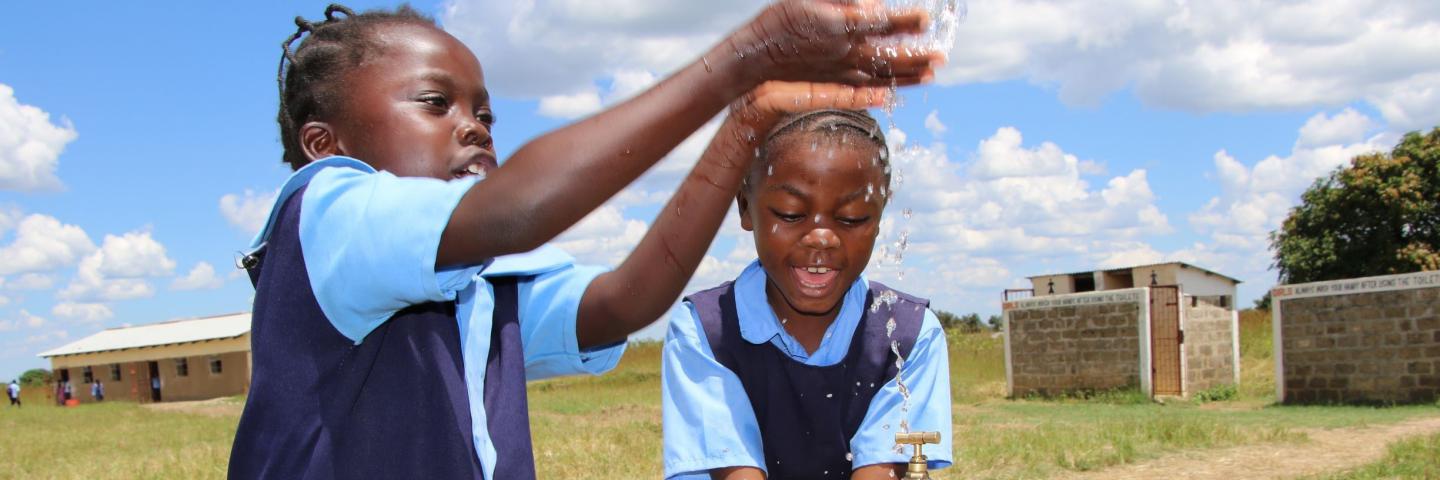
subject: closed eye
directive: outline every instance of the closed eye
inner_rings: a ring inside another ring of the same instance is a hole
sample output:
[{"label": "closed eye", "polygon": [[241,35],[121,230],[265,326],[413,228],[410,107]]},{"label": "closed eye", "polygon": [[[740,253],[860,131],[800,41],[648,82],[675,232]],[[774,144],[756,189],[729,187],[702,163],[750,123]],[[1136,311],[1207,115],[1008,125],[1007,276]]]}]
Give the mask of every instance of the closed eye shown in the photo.
[{"label": "closed eye", "polygon": [[493,126],[497,122],[497,118],[495,114],[485,110],[481,110],[476,113],[475,116],[477,120],[488,127]]},{"label": "closed eye", "polygon": [[802,214],[788,213],[772,210],[772,214],[773,214],[782,221],[788,223],[795,223],[800,221],[806,217]]},{"label": "closed eye", "polygon": [[842,224],[852,226],[861,225],[868,222],[871,217],[867,216],[861,217],[837,217],[838,222]]},{"label": "closed eye", "polygon": [[435,93],[431,93],[429,94],[424,94],[417,98],[418,101],[436,109],[445,110],[449,108],[450,104],[448,98],[441,94]]}]

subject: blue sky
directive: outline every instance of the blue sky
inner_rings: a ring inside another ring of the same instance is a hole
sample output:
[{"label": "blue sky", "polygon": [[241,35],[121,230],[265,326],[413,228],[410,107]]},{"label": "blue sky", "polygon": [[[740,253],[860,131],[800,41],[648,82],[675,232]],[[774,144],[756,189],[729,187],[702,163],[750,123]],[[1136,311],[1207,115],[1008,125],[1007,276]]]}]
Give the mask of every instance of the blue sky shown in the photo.
[{"label": "blue sky", "polygon": [[[1284,4],[1233,0],[1191,3],[1121,0],[1102,9],[1089,1],[972,1],[940,83],[904,92],[906,103],[893,114],[896,164],[907,177],[887,215],[886,241],[911,233],[903,263],[873,267],[871,277],[932,298],[937,309],[996,314],[999,292],[1029,275],[1183,259],[1243,280],[1241,304],[1249,303],[1274,283],[1265,238],[1310,181],[1357,153],[1388,148],[1402,132],[1440,123],[1440,9],[1435,3],[1344,0]],[[34,355],[112,326],[247,311],[253,291],[233,267],[234,252],[246,244],[288,168],[281,164],[275,124],[277,61],[294,16],[320,17],[324,2],[91,4],[76,10],[23,1],[0,16],[0,378],[46,364]],[[501,121],[495,133],[502,157],[528,139],[632,94],[697,55],[763,5],[760,1],[642,0],[457,0],[415,3],[475,49],[486,69]],[[703,130],[630,189],[556,241],[588,263],[616,263],[632,247],[713,130]],[[749,239],[731,221],[722,232],[691,288],[726,281],[753,257]]]}]

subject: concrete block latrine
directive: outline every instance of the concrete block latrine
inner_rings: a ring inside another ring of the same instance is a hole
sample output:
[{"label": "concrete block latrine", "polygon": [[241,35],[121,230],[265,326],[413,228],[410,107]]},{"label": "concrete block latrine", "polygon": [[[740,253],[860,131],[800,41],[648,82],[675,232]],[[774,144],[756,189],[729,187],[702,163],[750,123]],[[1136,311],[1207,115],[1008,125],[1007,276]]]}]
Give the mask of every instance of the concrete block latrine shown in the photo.
[{"label": "concrete block latrine", "polygon": [[1033,395],[1050,396],[1071,393],[1136,388],[1151,396],[1188,396],[1214,387],[1239,384],[1236,312],[1204,297],[1185,295],[1178,286],[1156,286],[1141,288],[1042,296],[1004,302],[1006,370],[1008,393],[1012,398]]},{"label": "concrete block latrine", "polygon": [[1278,399],[1284,403],[1432,403],[1440,399],[1440,272],[1426,272],[1281,286],[1272,291],[1274,340]]}]

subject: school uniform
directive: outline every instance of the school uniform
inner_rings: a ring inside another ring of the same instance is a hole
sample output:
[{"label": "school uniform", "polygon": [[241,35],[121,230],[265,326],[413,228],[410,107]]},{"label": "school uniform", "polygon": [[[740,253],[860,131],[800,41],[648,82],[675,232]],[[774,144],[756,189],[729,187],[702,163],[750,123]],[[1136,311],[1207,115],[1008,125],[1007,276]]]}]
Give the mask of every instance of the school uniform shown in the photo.
[{"label": "school uniform", "polygon": [[437,270],[434,266],[440,236],[460,199],[478,179],[446,180],[396,177],[350,157],[330,157],[302,167],[282,186],[268,222],[246,257],[257,294],[252,319],[253,368],[250,394],[238,428],[230,463],[230,478],[534,478],[524,381],[577,373],[599,374],[613,368],[624,351],[624,342],[581,352],[575,336],[576,312],[585,287],[605,269],[575,265],[573,258],[553,247],[472,265]]},{"label": "school uniform", "polygon": [[[895,452],[894,434],[908,422],[909,431],[941,431],[942,442],[924,449],[932,469],[951,465],[951,424],[948,361],[944,332],[925,300],[897,292],[894,303],[877,301],[889,288],[861,277],[846,290],[839,313],[812,354],[786,332],[765,298],[766,275],[757,260],[744,270],[735,281],[688,296],[683,305],[672,314],[662,359],[662,398],[665,478],[670,479],[707,479],[709,470],[727,467],[757,467],[776,479],[807,478],[848,479],[853,470],[871,464],[908,463],[910,451]],[[910,391],[908,411],[895,378],[897,371]],[[905,358],[898,366],[892,347]]]}]

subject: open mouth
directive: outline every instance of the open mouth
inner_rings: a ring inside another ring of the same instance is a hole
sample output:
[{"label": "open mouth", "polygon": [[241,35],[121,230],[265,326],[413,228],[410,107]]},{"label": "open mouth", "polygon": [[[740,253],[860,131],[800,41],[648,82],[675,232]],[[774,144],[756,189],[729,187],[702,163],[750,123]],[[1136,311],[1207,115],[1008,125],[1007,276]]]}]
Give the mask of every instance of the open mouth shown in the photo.
[{"label": "open mouth", "polygon": [[488,169],[483,164],[473,163],[460,170],[453,172],[454,178],[462,178],[472,176],[476,176],[483,180],[487,175]]},{"label": "open mouth", "polygon": [[813,291],[808,293],[820,294],[829,289],[833,285],[838,275],[838,270],[824,266],[810,266],[808,267],[792,267],[792,271],[797,279],[799,284],[803,289]]}]

